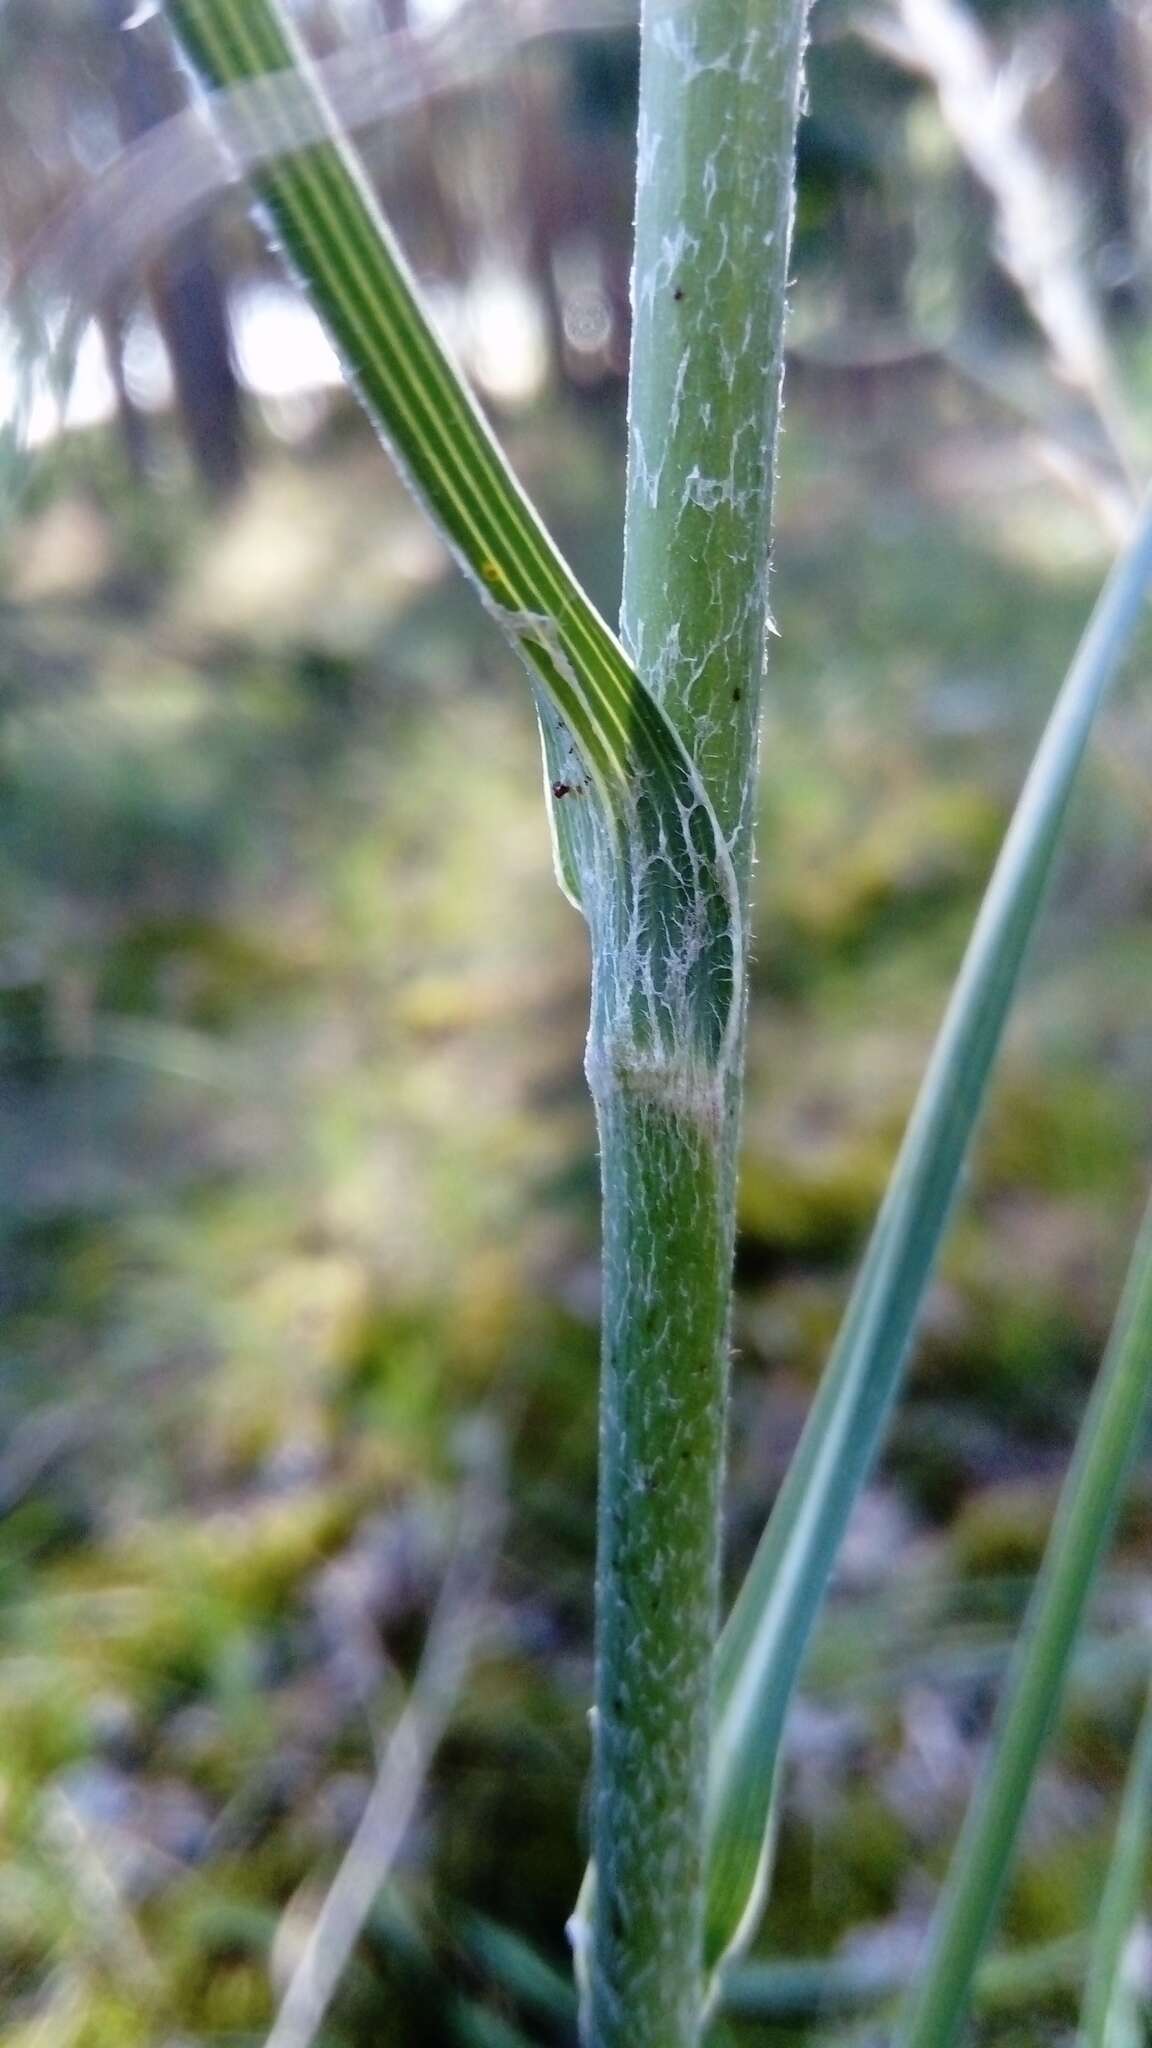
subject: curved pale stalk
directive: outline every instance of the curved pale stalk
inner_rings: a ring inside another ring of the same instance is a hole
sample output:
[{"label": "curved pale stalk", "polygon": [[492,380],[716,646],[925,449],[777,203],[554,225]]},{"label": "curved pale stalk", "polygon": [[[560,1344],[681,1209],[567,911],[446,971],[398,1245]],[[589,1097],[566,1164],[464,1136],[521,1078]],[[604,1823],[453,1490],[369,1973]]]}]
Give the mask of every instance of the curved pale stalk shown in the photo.
[{"label": "curved pale stalk", "polygon": [[1132,541],[1107,581],[1061,690],[1032,764],[989,886],[830,1360],[773,1513],[720,1642],[712,1771],[711,1953],[719,1961],[740,1939],[754,1917],[785,1717],[846,1524],[872,1465],[901,1382],[903,1366],[980,1112],[1094,719],[1134,637],[1152,577],[1152,499],[1148,500]]},{"label": "curved pale stalk", "polygon": [[987,1766],[970,1806],[950,1868],[925,1959],[898,2036],[899,2048],[949,2048],[961,2035],[970,2001],[972,1982],[1002,1894],[1028,1796],[1045,1743],[1054,1724],[1093,1580],[1112,1534],[1124,1487],[1139,1453],[1152,1399],[1152,1208],[1150,1204],[1138,1238],[1112,1336],[1085,1415],[992,1740]]}]

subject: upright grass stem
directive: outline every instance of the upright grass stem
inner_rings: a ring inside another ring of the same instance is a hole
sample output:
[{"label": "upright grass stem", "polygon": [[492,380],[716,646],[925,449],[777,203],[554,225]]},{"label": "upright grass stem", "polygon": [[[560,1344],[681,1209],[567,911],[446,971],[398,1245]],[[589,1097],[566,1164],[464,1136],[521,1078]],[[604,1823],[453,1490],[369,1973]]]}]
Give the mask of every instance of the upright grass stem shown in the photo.
[{"label": "upright grass stem", "polygon": [[[729,1302],[742,1053],[742,1011],[711,1066],[688,1081],[676,1046],[660,1072],[637,1072],[597,1030],[595,1004],[588,1072],[598,1111],[604,1200],[604,1301],[594,1819],[595,1904],[576,1936],[586,1947],[584,2032],[595,2048],[692,2048],[701,2026],[706,1802],[721,1519]],[[696,764],[732,854],[738,903],[738,985],[742,985],[761,685],[768,625],[767,583],[795,146],[806,0],[647,0],[643,10],[622,637],[643,682],[668,714]],[[619,972],[618,962],[597,961],[597,974]]]},{"label": "upright grass stem", "polygon": [[1152,1825],[1152,1689],[1147,1696],[1129,1766],[1111,1859],[1093,1934],[1076,2048],[1133,2048],[1146,2038],[1140,2010],[1145,2002],[1140,1981],[1143,1972],[1130,1967],[1130,1949],[1139,1926]]},{"label": "upright grass stem", "polygon": [[898,2035],[899,2048],[948,2048],[961,2037],[970,2002],[973,1979],[1004,1887],[1028,1795],[1044,1745],[1055,1722],[1090,1589],[1113,1530],[1125,1485],[1138,1456],[1152,1400],[1152,1203],[1140,1231],[1111,1339],[1083,1422],[1036,1588],[1032,1597],[983,1776],[969,1808],[939,1906],[927,1956]]},{"label": "upright grass stem", "polygon": [[594,1809],[595,1893],[587,1957],[585,2031],[597,2048],[688,2044],[696,2040],[701,1996],[703,1841],[717,1591],[717,1526],[722,1475],[732,1197],[731,1167],[718,1118],[649,1094],[623,1073],[595,1080],[605,1186],[603,1372],[601,1400],[597,1698]]}]

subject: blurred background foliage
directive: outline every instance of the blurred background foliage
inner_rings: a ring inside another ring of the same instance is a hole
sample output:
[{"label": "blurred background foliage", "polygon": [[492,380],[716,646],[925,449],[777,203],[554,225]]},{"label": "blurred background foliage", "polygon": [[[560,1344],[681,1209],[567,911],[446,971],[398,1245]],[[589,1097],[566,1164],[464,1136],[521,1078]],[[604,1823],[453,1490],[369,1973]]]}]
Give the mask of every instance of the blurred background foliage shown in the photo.
[{"label": "blurred background foliage", "polygon": [[[571,2043],[564,1928],[582,1866],[595,1486],[597,1259],[595,1141],[580,1074],[587,960],[581,926],[553,887],[528,699],[503,649],[381,457],[235,193],[129,260],[135,229],[95,210],[97,298],[65,424],[38,398],[18,501],[0,537],[0,2039],[36,2048],[262,2041],[414,1679],[457,1536],[461,1477],[482,1466],[505,1514],[475,1646],[409,1831],[323,2031],[333,2048]],[[739,1574],[796,1436],[1024,764],[1113,545],[1119,475],[1152,447],[1152,26],[1139,0],[902,0],[887,17],[817,0],[801,173],[765,744],[750,1079],[738,1263],[730,1559]],[[734,2044],[855,2038],[869,1994],[907,1971],[968,1786],[1130,1243],[1149,1147],[1152,860],[1147,642],[1104,729],[888,1454],[855,1522],[794,1725],[776,1879],[758,1955],[771,1964],[717,2032]],[[517,465],[606,610],[618,593],[635,33],[593,6],[577,32],[514,46],[507,9],[472,9],[468,58],[502,50],[476,83],[426,95],[364,137],[374,176]],[[979,2012],[980,2039],[1018,2045],[1064,2040],[1149,1661],[1152,1468],[1144,1466],[1080,1661]],[[180,188],[163,126],[184,98],[160,25],[113,0],[4,0],[0,222],[11,289],[54,276],[56,318],[73,278],[43,266],[121,148],[154,136],[155,195]],[[407,0],[319,0],[298,10],[321,55],[393,34],[450,48],[454,10]],[[997,123],[1006,105],[1065,238],[1038,218],[1039,285],[1003,259],[1005,205],[1030,203]],[[1000,78],[996,106],[949,97],[947,35],[961,24]],[[1071,305],[1099,355],[1078,365],[1039,309]],[[15,319],[0,364],[11,408],[22,394]]]}]

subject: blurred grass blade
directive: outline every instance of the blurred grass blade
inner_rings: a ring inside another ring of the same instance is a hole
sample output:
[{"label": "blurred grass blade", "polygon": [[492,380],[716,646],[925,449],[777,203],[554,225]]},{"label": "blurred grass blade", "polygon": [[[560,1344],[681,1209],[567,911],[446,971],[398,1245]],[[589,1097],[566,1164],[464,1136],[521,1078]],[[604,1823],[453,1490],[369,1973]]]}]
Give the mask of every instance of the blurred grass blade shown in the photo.
[{"label": "blurred grass blade", "polygon": [[516,2004],[555,2027],[571,2030],[576,2018],[576,1998],[569,1975],[563,1975],[518,1932],[481,1914],[468,1914],[463,1930],[464,1944],[471,1957],[496,1987]]},{"label": "blurred grass blade", "polygon": [[1078,2038],[1078,2048],[1141,2048],[1146,2038],[1141,2013],[1142,1996],[1131,1983],[1130,1952],[1139,1917],[1152,1832],[1152,1693],[1149,1689],[1125,1786],[1111,1861],[1094,1932]]},{"label": "blurred grass blade", "polygon": [[872,1465],[895,1396],[916,1319],[943,1235],[1057,848],[1071,792],[1097,712],[1134,637],[1152,575],[1152,503],[1147,499],[1132,541],[1105,584],[1039,745],[992,877],[868,1248],[809,1420],[719,1645],[711,1794],[712,1842],[708,1944],[714,1965],[740,1943],[757,1908],[775,1774],[787,1709],[848,1518]]},{"label": "blurred grass blade", "polygon": [[[909,1970],[896,1958],[876,1959],[846,1954],[805,1960],[752,1960],[735,1968],[725,1982],[724,2010],[733,2017],[778,2025],[852,2018],[887,2006],[906,1986]],[[1059,1993],[1073,1992],[1083,1977],[1086,1941],[1077,1933],[1030,1947],[991,1955],[982,1962],[974,1984],[974,2006],[981,2012],[1017,2012]]]},{"label": "blurred grass blade", "polygon": [[972,1981],[998,1905],[1042,1749],[1054,1723],[1092,1583],[1112,1532],[1125,1484],[1140,1449],[1152,1395],[1152,1203],[1142,1223],[1113,1332],[1082,1426],[997,1722],[985,1772],[970,1805],[941,1899],[928,1952],[898,2038],[901,2048],[945,2048],[959,2037],[970,2001]]},{"label": "blurred grass blade", "polygon": [[[681,740],[558,552],[423,310],[414,282],[301,42],[276,0],[167,0],[167,18],[200,79],[212,90],[264,81],[259,105],[267,139],[252,181],[277,242],[320,316],[371,419],[498,624],[529,670],[543,732],[557,865],[562,884],[588,915],[598,962],[624,957],[630,935],[643,928],[650,951],[644,983],[621,988],[606,971],[597,975],[596,1001],[625,1005],[628,1034],[640,1049],[675,1050],[710,1067],[737,1027],[740,992],[739,910],[730,855],[703,784]],[[308,105],[307,132],[325,139],[300,147],[301,99]]]}]

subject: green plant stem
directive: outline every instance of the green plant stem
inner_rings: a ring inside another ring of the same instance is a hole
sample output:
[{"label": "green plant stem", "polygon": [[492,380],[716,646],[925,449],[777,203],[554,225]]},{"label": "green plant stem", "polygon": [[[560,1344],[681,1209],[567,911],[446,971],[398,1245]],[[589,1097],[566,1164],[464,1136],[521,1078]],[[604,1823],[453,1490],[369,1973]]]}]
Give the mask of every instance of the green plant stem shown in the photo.
[{"label": "green plant stem", "polygon": [[641,676],[669,714],[698,763],[722,828],[731,842],[743,900],[748,887],[768,609],[768,581],[794,178],[794,161],[807,0],[645,0],[641,26],[641,66],[622,636]]},{"label": "green plant stem", "polygon": [[594,1847],[596,1884],[585,2026],[596,2048],[631,2041],[654,2048],[696,2040],[701,1994],[702,1878],[711,1670],[716,1628],[717,1530],[722,1479],[732,1200],[730,1163],[716,1119],[650,1094],[650,1083],[615,1074],[606,1084],[594,1080],[605,1180],[603,1374],[600,1429],[598,1647]]},{"label": "green plant stem", "polygon": [[898,2038],[901,2048],[948,2048],[962,2033],[977,1964],[993,1923],[1040,1754],[1054,1724],[1090,1588],[1112,1533],[1124,1486],[1140,1448],[1152,1393],[1152,1204],[1142,1224],[1113,1333],[1087,1409],[994,1734],[985,1771],[968,1810],[937,1913],[929,1949]]},{"label": "green plant stem", "polygon": [[1125,1969],[1129,1946],[1139,1916],[1152,1829],[1152,1689],[1147,1696],[1128,1771],[1114,1845],[1093,1938],[1076,2048],[1133,2048],[1146,2038],[1138,2007],[1142,2002]]},{"label": "green plant stem", "polygon": [[[593,2048],[689,2048],[699,2037],[702,2009],[706,1796],[717,1605],[743,1011],[708,1071],[689,1079],[677,1054],[640,1072],[600,1026],[595,998],[588,1069],[599,1122],[604,1200],[604,1303],[594,1815],[594,1902],[587,1886],[573,1926],[586,1989],[583,2024]],[[732,855],[738,897],[737,984],[742,986],[761,686],[767,629],[767,582],[795,145],[806,0],[646,0],[643,12],[622,636],[643,683],[666,711],[695,762]],[[619,961],[596,959],[597,980],[619,974]]]}]

